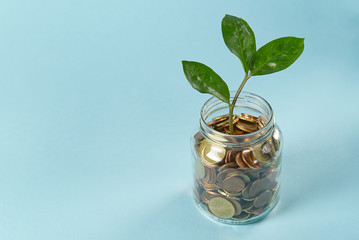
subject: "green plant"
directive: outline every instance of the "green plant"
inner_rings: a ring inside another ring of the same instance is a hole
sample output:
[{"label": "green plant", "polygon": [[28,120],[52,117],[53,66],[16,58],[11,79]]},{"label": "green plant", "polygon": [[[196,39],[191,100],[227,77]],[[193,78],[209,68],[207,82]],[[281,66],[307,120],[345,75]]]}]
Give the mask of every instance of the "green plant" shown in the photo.
[{"label": "green plant", "polygon": [[256,50],[256,45],[255,36],[252,30],[244,19],[229,15],[226,15],[222,21],[222,33],[224,41],[229,50],[239,58],[245,72],[245,76],[234,97],[232,103],[230,101],[230,95],[228,86],[218,74],[209,67],[201,63],[192,61],[182,61],[183,69],[186,77],[192,87],[202,93],[208,93],[216,97],[220,100],[228,104],[229,108],[229,129],[231,134],[233,134],[233,111],[239,95],[248,79],[252,76],[265,75],[280,71],[285,69],[295,62],[304,50],[304,38],[288,37],[284,37],[276,39],[266,44],[262,47]]}]

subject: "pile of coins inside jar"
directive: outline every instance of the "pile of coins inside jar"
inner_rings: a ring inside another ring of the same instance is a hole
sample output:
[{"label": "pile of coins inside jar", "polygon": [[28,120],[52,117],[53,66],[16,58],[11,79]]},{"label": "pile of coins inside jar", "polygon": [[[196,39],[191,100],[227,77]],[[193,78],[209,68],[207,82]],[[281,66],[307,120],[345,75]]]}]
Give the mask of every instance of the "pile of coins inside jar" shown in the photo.
[{"label": "pile of coins inside jar", "polygon": [[[223,146],[203,137],[199,132],[194,136],[196,153],[195,154],[195,186],[194,193],[197,203],[208,213],[220,219],[228,219],[240,221],[249,220],[263,213],[274,203],[278,200],[278,187],[277,176],[279,175],[280,157],[278,155],[280,143],[279,142],[279,132],[275,129],[271,135],[263,141],[255,145],[244,148],[236,148],[228,146]],[[243,135],[257,131],[265,126],[265,122],[262,118],[242,113],[241,115],[233,115],[234,135]],[[229,126],[228,115],[213,118],[208,125],[212,128],[220,132],[229,134]]]}]

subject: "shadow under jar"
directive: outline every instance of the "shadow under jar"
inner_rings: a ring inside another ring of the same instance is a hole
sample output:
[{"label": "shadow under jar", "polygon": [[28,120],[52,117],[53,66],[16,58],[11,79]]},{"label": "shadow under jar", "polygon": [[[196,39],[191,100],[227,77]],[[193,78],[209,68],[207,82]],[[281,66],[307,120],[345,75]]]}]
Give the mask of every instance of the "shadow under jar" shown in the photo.
[{"label": "shadow under jar", "polygon": [[[194,197],[197,205],[205,215],[216,221],[229,224],[248,224],[259,220],[266,216],[278,203],[280,186],[279,179],[281,168],[282,134],[274,119],[272,108],[266,100],[255,94],[247,92],[241,92],[234,110],[234,127],[236,133],[242,135],[228,135],[228,105],[214,97],[210,98],[203,106],[201,112],[199,129],[191,139],[194,175]],[[231,92],[232,97],[235,92]]]}]

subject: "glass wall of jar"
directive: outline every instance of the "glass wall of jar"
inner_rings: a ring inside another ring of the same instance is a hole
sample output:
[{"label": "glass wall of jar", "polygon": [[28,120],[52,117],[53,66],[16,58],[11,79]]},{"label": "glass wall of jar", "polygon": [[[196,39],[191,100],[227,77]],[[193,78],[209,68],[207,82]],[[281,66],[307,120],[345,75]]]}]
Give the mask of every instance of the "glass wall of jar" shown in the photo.
[{"label": "glass wall of jar", "polygon": [[266,100],[255,94],[247,92],[242,92],[239,97],[234,110],[233,122],[234,126],[234,135],[229,134],[228,111],[228,105],[214,97],[210,98],[203,106],[201,111],[199,128],[191,139],[194,175],[194,198],[197,205],[203,213],[216,221],[229,224],[245,224],[257,221],[266,216],[278,203],[280,186],[279,178],[281,169],[282,134],[274,119],[272,108]]}]

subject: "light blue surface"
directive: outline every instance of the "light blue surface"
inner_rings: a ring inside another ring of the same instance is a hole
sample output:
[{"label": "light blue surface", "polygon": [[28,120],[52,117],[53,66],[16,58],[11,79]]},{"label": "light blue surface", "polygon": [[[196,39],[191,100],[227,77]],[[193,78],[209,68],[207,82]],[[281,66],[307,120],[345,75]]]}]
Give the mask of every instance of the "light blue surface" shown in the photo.
[{"label": "light blue surface", "polygon": [[[358,227],[359,111],[359,59],[359,2],[354,0],[274,1],[207,1],[163,1],[101,1],[97,0],[29,1],[7,0],[0,3],[0,240],[115,239],[225,239],[359,239]],[[281,201],[275,210],[264,220],[256,224],[236,227],[216,224],[203,217],[195,207],[191,197],[192,178],[191,174],[189,138],[198,121],[199,111],[203,103],[209,96],[199,94],[189,86],[182,72],[181,59],[194,60],[208,64],[228,82],[231,89],[237,88],[243,76],[240,62],[226,47],[221,37],[220,22],[226,13],[242,17],[250,24],[256,34],[258,47],[275,38],[291,35],[305,38],[305,52],[291,68],[279,73],[250,79],[244,89],[262,95],[270,102],[285,138]]]}]

